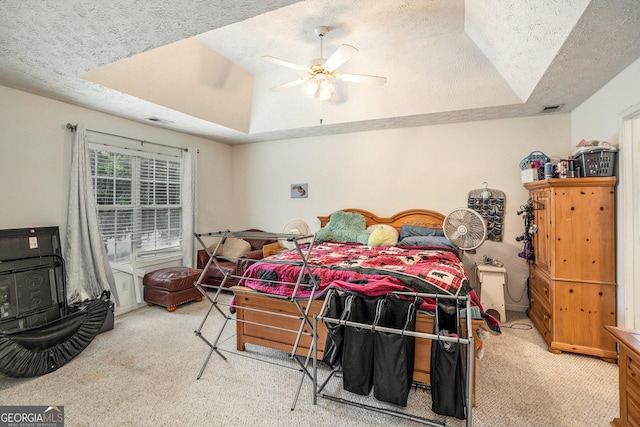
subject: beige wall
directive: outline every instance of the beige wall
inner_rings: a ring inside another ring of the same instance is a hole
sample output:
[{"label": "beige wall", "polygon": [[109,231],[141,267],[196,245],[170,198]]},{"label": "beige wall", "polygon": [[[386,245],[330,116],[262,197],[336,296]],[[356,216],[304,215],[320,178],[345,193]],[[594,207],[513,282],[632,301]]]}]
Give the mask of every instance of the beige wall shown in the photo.
[{"label": "beige wall", "polygon": [[233,129],[243,132],[249,131],[253,88],[253,75],[207,47],[194,38],[188,38],[157,48],[146,51],[100,67],[84,74],[82,78],[165,107]]},{"label": "beige wall", "polygon": [[[368,132],[280,141],[238,146],[233,148],[234,228],[254,227],[279,232],[287,221],[294,218],[304,219],[314,231],[320,227],[316,215],[326,215],[341,208],[354,207],[370,210],[379,216],[387,216],[409,208],[426,208],[445,213],[456,207],[466,206],[469,190],[483,188],[483,182],[506,193],[505,235],[503,243],[487,242],[474,255],[467,258],[469,265],[486,255],[503,261],[508,269],[509,289],[506,302],[509,309],[525,310],[528,305],[522,282],[528,275],[526,263],[516,255],[523,246],[514,239],[523,232],[523,218],[516,213],[529,196],[521,183],[519,162],[533,150],[541,150],[552,157],[559,158],[570,154],[570,118],[568,114],[542,116]],[[308,199],[290,199],[290,184],[307,182],[309,193]]]},{"label": "beige wall", "polygon": [[[66,228],[68,185],[71,149],[71,134],[66,128],[66,123],[83,123],[86,128],[174,146],[199,148],[199,163],[198,184],[200,191],[198,224],[197,229],[223,229],[228,227],[231,219],[231,190],[229,185],[231,150],[229,146],[135,122],[0,86],[0,207],[0,229],[45,226],[59,226],[63,242]],[[131,275],[116,273],[116,281],[121,299],[120,313],[139,305],[135,300],[135,278]]]}]

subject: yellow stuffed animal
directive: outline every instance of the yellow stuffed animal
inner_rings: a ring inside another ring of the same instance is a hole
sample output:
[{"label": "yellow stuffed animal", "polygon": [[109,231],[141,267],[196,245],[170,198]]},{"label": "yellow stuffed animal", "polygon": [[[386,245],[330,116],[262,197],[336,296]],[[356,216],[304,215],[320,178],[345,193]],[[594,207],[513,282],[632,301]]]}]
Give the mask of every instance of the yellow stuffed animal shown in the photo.
[{"label": "yellow stuffed animal", "polygon": [[368,241],[368,245],[374,247],[388,247],[395,246],[398,241],[398,232],[391,227],[387,227],[379,225],[374,228],[369,237]]}]

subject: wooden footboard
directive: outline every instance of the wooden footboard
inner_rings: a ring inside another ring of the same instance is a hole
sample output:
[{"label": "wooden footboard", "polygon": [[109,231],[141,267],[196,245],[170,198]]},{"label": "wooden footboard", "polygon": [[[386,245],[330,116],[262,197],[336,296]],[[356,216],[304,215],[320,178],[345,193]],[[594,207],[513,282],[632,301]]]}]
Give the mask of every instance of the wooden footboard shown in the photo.
[{"label": "wooden footboard", "polygon": [[[296,306],[287,299],[281,299],[258,293],[248,288],[240,286],[230,287],[236,297],[235,303],[237,307],[236,318],[241,321],[236,322],[237,350],[245,351],[245,343],[253,344],[288,352],[292,351],[300,324],[300,320],[270,314],[273,313],[284,314],[300,318],[300,314]],[[413,377],[414,381],[425,384],[430,384],[430,371],[431,339],[416,339],[415,350],[414,372]],[[416,332],[433,333],[433,317],[423,313],[418,313],[416,320]],[[312,343],[311,336],[311,328],[305,326],[304,330],[307,335],[302,336],[296,354],[306,356]],[[323,322],[318,322],[318,358],[322,358],[326,334],[326,328]],[[313,322],[313,314],[319,313],[322,305],[322,300],[313,300],[311,308],[309,321]],[[475,407],[476,371],[475,356],[474,361],[472,393],[472,403]],[[482,324],[483,320],[472,320],[474,343],[479,343],[476,333],[477,328]],[[463,334],[466,334],[466,328],[463,322]],[[301,305],[306,308],[306,303]]]}]

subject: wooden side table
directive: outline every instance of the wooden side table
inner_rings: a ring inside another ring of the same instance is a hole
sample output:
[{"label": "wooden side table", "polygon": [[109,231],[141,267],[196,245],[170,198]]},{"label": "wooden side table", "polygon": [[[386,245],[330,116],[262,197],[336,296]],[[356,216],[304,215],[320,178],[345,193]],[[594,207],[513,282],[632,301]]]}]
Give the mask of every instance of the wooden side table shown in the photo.
[{"label": "wooden side table", "polygon": [[614,419],[610,424],[615,427],[634,426],[640,425],[640,330],[636,330],[621,328],[613,326],[605,326],[606,331],[610,333],[617,342],[619,346],[619,385],[620,417]]}]

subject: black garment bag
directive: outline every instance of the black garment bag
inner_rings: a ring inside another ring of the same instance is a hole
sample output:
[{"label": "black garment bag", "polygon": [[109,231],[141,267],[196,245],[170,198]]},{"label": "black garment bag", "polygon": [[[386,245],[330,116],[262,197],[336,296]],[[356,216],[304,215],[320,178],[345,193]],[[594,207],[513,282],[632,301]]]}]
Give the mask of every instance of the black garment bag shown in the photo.
[{"label": "black garment bag", "polygon": [[[373,337],[372,326],[360,328],[346,326],[344,332],[344,337],[342,361],[343,377],[343,389],[361,395],[368,395],[372,389],[373,359]],[[378,298],[369,298],[353,295],[349,295],[345,301],[345,320],[370,325],[374,325]]]},{"label": "black garment bag", "polygon": [[[432,411],[440,415],[451,416],[461,419],[465,419],[465,409],[464,378],[461,343],[433,340],[431,346],[431,369],[430,373],[432,402]],[[460,323],[455,306],[436,303],[437,309],[434,324],[434,335],[451,336],[455,333],[460,338]]]},{"label": "black garment bag", "polygon": [[[407,335],[374,330],[374,370],[373,374],[374,390],[374,397],[379,400],[401,406],[407,406],[408,395],[413,381],[413,373],[415,338]],[[415,302],[402,300],[394,296],[387,296],[384,301],[382,312],[377,325],[397,329],[403,331],[415,331]]]},{"label": "black garment bag", "polygon": [[[334,323],[324,322],[327,329],[327,333],[322,361],[334,370],[341,368],[342,349],[344,338],[344,332],[345,326]],[[346,295],[341,296],[335,289],[331,289],[326,296],[326,308],[323,316],[334,319],[341,319],[344,312],[344,301]]]}]

